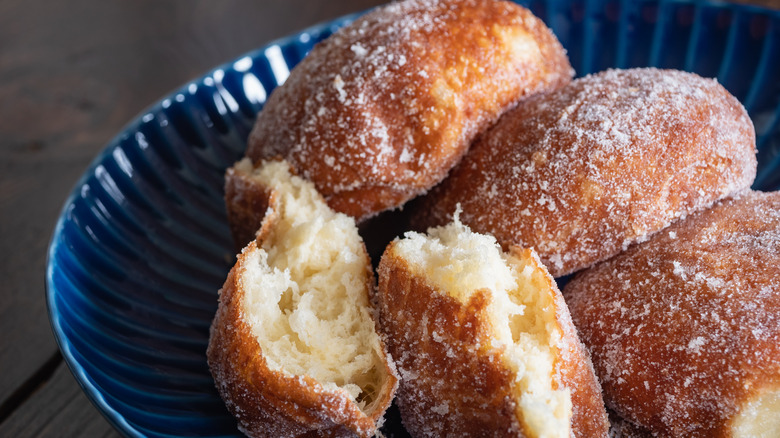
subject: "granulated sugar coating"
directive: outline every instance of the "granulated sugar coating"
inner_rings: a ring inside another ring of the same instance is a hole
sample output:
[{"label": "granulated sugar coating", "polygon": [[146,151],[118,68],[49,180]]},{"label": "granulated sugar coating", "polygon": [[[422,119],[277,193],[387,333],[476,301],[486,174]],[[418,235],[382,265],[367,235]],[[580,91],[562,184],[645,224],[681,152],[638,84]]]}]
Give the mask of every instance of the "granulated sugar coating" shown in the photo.
[{"label": "granulated sugar coating", "polygon": [[286,82],[271,94],[250,136],[247,154],[254,161],[279,155],[289,160],[299,175],[312,181],[334,209],[360,219],[400,205],[439,182],[459,160],[475,136],[526,94],[557,88],[569,82],[573,73],[561,45],[546,26],[528,11],[510,2],[477,0],[410,0],[382,7],[347,26],[320,44],[293,70]]},{"label": "granulated sugar coating", "polygon": [[564,301],[555,283],[532,250],[513,247],[508,253],[502,252],[493,237],[474,233],[455,219],[450,225],[430,230],[426,235],[411,232],[389,244],[379,264],[377,302],[380,328],[401,376],[396,402],[407,430],[414,437],[495,437],[606,438],[608,423],[600,389],[586,350],[578,338]]},{"label": "granulated sugar coating", "polygon": [[372,437],[381,425],[384,412],[390,406],[398,379],[394,366],[376,329],[370,300],[374,287],[374,278],[369,259],[353,219],[330,210],[311,183],[290,174],[288,163],[270,160],[243,177],[256,183],[268,211],[255,237],[240,253],[219,294],[219,305],[211,327],[207,353],[208,363],[218,391],[228,409],[236,418],[239,429],[249,437]]},{"label": "granulated sugar coating", "polygon": [[499,122],[478,140],[447,180],[429,194],[416,213],[415,229],[446,223],[459,202],[463,209],[461,220],[477,232],[492,233],[505,248],[512,244],[535,248],[554,277],[570,273],[614,255],[634,242],[642,241],[676,219],[703,208],[728,195],[751,186],[756,170],[754,127],[742,105],[716,82],[689,73],[651,69],[612,70],[579,79],[556,91],[530,97],[503,116]]},{"label": "granulated sugar coating", "polygon": [[780,193],[747,192],[736,198],[723,201],[711,209],[690,216],[622,254],[581,273],[566,286],[564,293],[574,321],[590,351],[608,405],[624,417],[653,431],[660,436],[699,437],[780,437]]}]

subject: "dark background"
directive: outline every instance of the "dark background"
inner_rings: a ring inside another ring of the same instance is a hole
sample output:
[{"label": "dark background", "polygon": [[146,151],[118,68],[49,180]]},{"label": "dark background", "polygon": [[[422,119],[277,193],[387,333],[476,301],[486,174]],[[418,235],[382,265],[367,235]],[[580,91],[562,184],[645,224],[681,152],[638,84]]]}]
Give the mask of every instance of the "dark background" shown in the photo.
[{"label": "dark background", "polygon": [[83,394],[59,355],[47,318],[44,291],[45,252],[57,217],[68,194],[89,163],[119,130],[145,108],[189,80],[270,41],[319,22],[378,5],[382,0],[195,0],[156,1],[144,0],[69,0],[64,2],[36,0],[0,0],[0,237],[0,437],[118,435]]},{"label": "dark background", "polygon": [[[63,362],[53,338],[47,318],[44,291],[45,251],[56,220],[66,196],[90,161],[119,130],[145,108],[174,89],[214,67],[275,39],[319,22],[379,4],[382,0],[161,0],[71,0],[62,2],[37,0],[0,0],[0,255],[0,436],[115,436],[119,435],[89,402]],[[760,0],[752,2],[780,8],[780,0]]]}]

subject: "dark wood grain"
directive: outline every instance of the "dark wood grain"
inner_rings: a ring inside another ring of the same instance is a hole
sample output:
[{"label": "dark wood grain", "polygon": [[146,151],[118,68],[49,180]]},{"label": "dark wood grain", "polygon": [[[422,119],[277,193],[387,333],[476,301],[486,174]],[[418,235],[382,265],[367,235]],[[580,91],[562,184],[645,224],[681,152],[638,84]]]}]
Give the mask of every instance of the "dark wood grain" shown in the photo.
[{"label": "dark wood grain", "polygon": [[[271,40],[316,23],[375,5],[378,1],[342,0],[325,2],[317,0],[232,1],[116,1],[76,0],[65,2],[6,0],[0,2],[0,236],[0,252],[4,255],[0,267],[0,370],[0,406],[14,408],[20,389],[28,388],[38,369],[57,351],[47,318],[44,297],[45,252],[57,216],[69,191],[91,160],[118,131],[139,112],[173,89],[219,64],[232,59]],[[97,415],[97,411],[80,398],[78,402]]]},{"label": "dark wood grain", "polygon": [[[170,0],[166,1],[138,0],[71,0],[64,2],[40,0],[1,0],[0,5],[0,255],[0,400],[0,410],[9,414],[0,424],[0,436],[117,436],[87,399],[63,364],[52,361],[58,353],[47,318],[44,294],[45,250],[65,198],[90,161],[122,127],[147,106],[180,85],[210,69],[274,39],[322,21],[379,4],[382,0]],[[780,0],[755,0],[763,5],[780,9]]]},{"label": "dark wood grain", "polygon": [[50,380],[46,381],[36,393],[24,403],[4,422],[0,426],[0,436],[21,438],[28,437],[118,437],[119,435],[107,420],[98,414],[96,410],[91,404],[64,363],[61,363]]}]

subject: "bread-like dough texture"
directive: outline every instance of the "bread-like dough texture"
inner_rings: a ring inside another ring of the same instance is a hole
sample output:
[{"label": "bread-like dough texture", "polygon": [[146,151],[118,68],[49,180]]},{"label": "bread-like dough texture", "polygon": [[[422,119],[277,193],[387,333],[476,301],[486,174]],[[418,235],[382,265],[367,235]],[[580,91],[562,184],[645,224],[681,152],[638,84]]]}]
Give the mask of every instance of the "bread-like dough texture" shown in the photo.
[{"label": "bread-like dough texture", "polygon": [[613,256],[632,243],[642,241],[679,218],[712,205],[716,201],[750,186],[756,175],[755,129],[743,106],[717,82],[686,72],[650,69],[611,70],[575,80],[559,90],[525,99],[477,141],[451,175],[422,201],[412,220],[417,230],[448,222],[457,204],[462,206],[461,220],[477,232],[493,234],[505,249],[510,245],[535,248],[542,261],[556,278]]},{"label": "bread-like dough texture", "polygon": [[378,306],[380,315],[380,328],[386,336],[389,350],[396,360],[401,379],[397,400],[404,426],[415,437],[606,437],[608,424],[600,389],[587,353],[578,338],[562,297],[554,282],[531,249],[512,248],[511,253],[503,253],[493,237],[474,233],[457,221],[447,226],[430,230],[428,235],[411,233],[389,245],[379,264]]},{"label": "bread-like dough texture", "polygon": [[271,93],[249,137],[247,155],[254,161],[281,156],[289,161],[297,174],[313,182],[332,208],[361,220],[400,205],[438,183],[459,160],[475,136],[495,121],[504,111],[528,94],[557,88],[570,81],[573,73],[564,50],[550,30],[527,10],[511,2],[488,0],[408,0],[380,7],[353,22],[319,44],[292,70],[288,79]]},{"label": "bread-like dough texture", "polygon": [[266,195],[266,216],[256,238],[243,250],[220,292],[218,311],[212,324],[207,356],[218,389],[228,408],[238,420],[240,430],[252,437],[298,437],[372,436],[391,401],[397,384],[395,369],[376,330],[370,299],[375,286],[371,264],[353,219],[330,210],[311,183],[291,174],[287,162],[273,161],[264,163],[246,177],[254,179]]},{"label": "bread-like dough texture", "polygon": [[583,341],[590,350],[608,405],[625,418],[652,431],[657,436],[682,437],[780,437],[780,193],[748,192],[677,222],[648,241],[579,274],[565,287],[564,294]]}]

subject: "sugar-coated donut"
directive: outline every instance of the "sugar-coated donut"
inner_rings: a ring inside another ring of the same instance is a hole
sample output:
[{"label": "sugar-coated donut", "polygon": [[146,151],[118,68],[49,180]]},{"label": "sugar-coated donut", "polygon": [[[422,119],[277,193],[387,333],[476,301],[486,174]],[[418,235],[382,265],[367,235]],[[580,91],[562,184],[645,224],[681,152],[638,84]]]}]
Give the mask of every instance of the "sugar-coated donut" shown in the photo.
[{"label": "sugar-coated donut", "polygon": [[278,156],[288,159],[297,174],[313,182],[332,208],[361,220],[386,209],[397,207],[440,181],[464,153],[475,136],[495,121],[499,115],[525,95],[555,88],[569,82],[573,73],[564,50],[550,30],[527,10],[511,2],[487,0],[408,0],[383,6],[348,25],[317,46],[292,71],[287,81],[271,93],[249,137],[247,154],[254,162]]},{"label": "sugar-coated donut", "polygon": [[224,190],[228,222],[236,250],[239,251],[252,241],[256,239],[256,235],[261,228],[272,200],[273,192],[258,176],[260,172],[256,172],[251,160],[244,158],[226,170]]},{"label": "sugar-coated donut", "polygon": [[448,178],[424,198],[413,218],[416,230],[448,222],[458,202],[463,209],[461,220],[477,232],[492,233],[505,248],[512,244],[535,249],[554,277],[568,274],[614,255],[634,242],[641,241],[678,218],[711,205],[715,201],[750,186],[756,173],[755,136],[753,125],[741,104],[714,80],[705,79],[691,73],[652,69],[612,70],[578,79],[558,90],[525,99],[479,139]]},{"label": "sugar-coated donut", "polygon": [[220,292],[219,307],[212,325],[207,358],[218,389],[228,408],[238,420],[240,430],[252,437],[371,437],[392,399],[397,383],[397,375],[376,329],[370,300],[374,286],[373,269],[353,219],[330,210],[310,182],[291,175],[286,162],[265,162],[250,175],[265,188],[267,215],[255,239],[243,250]]},{"label": "sugar-coated donut", "polygon": [[532,250],[513,247],[509,253],[503,253],[493,237],[474,233],[457,221],[452,224],[431,230],[425,235],[411,232],[390,244],[382,257],[378,270],[379,283],[377,296],[380,326],[386,338],[389,351],[396,361],[401,380],[396,399],[406,430],[418,437],[607,437],[608,423],[600,388],[587,353],[578,338],[562,297],[554,282]]},{"label": "sugar-coated donut", "polygon": [[564,289],[572,317],[592,355],[594,365],[603,387],[606,403],[623,417],[652,431],[655,436],[686,437],[780,437],[780,193],[748,192],[718,203],[711,209],[694,214],[619,255],[578,274]]}]

